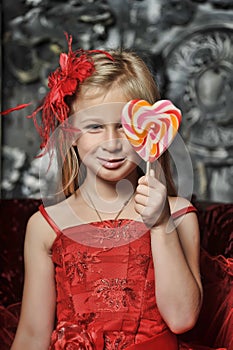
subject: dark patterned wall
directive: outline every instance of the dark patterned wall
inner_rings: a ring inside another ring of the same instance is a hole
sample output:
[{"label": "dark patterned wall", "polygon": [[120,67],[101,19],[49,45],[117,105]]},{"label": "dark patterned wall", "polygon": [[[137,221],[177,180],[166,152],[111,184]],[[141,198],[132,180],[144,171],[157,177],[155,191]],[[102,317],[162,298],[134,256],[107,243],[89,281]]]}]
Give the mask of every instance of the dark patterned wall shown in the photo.
[{"label": "dark patterned wall", "polygon": [[[233,116],[232,112],[233,76],[233,0],[144,0],[139,1],[131,0],[118,1],[84,0],[55,1],[47,0],[3,0],[2,5],[3,32],[2,37],[3,60],[2,65],[2,108],[31,101],[36,105],[46,92],[46,78],[49,72],[57,66],[59,53],[66,48],[64,30],[73,35],[74,46],[89,49],[109,48],[121,46],[134,49],[144,56],[149,58],[156,76],[163,98],[169,98],[183,110],[183,121],[181,133],[192,160],[194,175],[194,192],[199,199],[229,202],[233,202]],[[2,125],[3,148],[2,177],[2,195],[7,198],[30,196],[39,197],[38,176],[39,161],[32,158],[38,151],[39,140],[31,120],[25,119],[25,109],[3,118]],[[186,170],[181,149],[177,151],[184,177]],[[27,113],[31,111],[29,106]]]}]

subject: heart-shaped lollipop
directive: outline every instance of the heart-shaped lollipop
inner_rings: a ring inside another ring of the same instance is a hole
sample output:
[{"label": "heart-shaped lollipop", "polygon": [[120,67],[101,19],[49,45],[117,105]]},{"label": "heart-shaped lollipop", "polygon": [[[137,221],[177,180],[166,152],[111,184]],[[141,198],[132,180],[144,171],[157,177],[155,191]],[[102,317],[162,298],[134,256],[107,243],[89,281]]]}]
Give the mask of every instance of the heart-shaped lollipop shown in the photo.
[{"label": "heart-shaped lollipop", "polygon": [[163,152],[167,149],[172,142],[178,131],[182,116],[181,117],[181,112],[178,108],[174,106],[170,100],[159,100],[152,105],[144,100],[132,100],[125,105],[122,111],[121,121],[125,134],[135,150],[141,158],[150,163],[153,162],[161,156]]}]

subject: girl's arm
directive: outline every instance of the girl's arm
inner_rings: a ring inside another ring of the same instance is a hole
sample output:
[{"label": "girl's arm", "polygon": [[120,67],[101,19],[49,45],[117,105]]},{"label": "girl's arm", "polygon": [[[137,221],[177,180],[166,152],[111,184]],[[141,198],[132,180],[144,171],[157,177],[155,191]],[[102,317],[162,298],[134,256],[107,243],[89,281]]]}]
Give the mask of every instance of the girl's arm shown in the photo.
[{"label": "girl's arm", "polygon": [[[174,333],[182,333],[192,328],[195,324],[198,317],[202,302],[202,288],[199,270],[199,250],[200,250],[198,221],[195,213],[188,213],[177,220],[178,228],[171,218],[170,210],[165,187],[154,176],[140,178],[135,199],[136,204],[135,208],[142,216],[145,223],[151,227],[151,240],[155,274],[156,288],[156,301],[161,314],[167,324]],[[176,198],[176,206],[179,209],[186,207],[191,203],[182,198]]]},{"label": "girl's arm", "polygon": [[28,223],[26,232],[24,252],[25,266],[25,275],[23,296],[21,312],[18,328],[16,334],[11,350],[20,350],[24,349],[37,350],[48,350],[49,346],[51,333],[54,327],[55,305],[56,296],[55,295],[54,266],[50,254],[50,250],[54,237],[55,233],[51,230],[49,226],[38,212],[31,217]]},{"label": "girl's arm", "polygon": [[202,289],[199,271],[199,233],[196,214],[191,213],[184,215],[182,222],[178,227],[173,229],[171,233],[166,233],[166,227],[161,225],[151,230],[152,251],[155,269],[156,287],[156,298],[158,307],[164,319],[172,331],[176,333],[182,333],[190,329],[195,325],[200,309],[202,302]]}]

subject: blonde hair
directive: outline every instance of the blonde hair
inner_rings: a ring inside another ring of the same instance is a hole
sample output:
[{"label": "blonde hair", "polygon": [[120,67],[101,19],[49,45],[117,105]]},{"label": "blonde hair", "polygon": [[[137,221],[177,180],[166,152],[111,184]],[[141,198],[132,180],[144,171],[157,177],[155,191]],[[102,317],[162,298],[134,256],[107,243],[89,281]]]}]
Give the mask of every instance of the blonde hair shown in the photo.
[{"label": "blonde hair", "polygon": [[[76,99],[88,94],[89,90],[93,91],[93,87],[96,93],[94,97],[107,93],[110,89],[119,89],[121,93],[128,101],[134,99],[143,99],[152,104],[159,100],[160,96],[158,88],[152,73],[144,62],[136,53],[129,50],[110,50],[109,53],[113,59],[112,60],[102,53],[95,53],[92,57],[95,69],[94,73],[89,77],[85,79],[74,96],[67,98],[67,102],[72,112],[72,104]],[[62,168],[63,186],[65,195],[68,196],[75,192],[85,178],[85,171],[79,171],[80,161],[77,150],[70,149],[67,154]],[[169,162],[168,155],[166,151],[159,159],[165,178],[168,194],[171,195],[176,195],[175,187],[172,179]]]}]

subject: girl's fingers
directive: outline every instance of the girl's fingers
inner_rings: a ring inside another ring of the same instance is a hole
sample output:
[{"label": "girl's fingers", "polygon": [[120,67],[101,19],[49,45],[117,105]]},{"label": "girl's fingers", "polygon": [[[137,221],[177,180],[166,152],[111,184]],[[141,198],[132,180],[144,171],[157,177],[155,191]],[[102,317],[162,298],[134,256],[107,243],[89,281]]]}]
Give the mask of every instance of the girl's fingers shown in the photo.
[{"label": "girl's fingers", "polygon": [[145,177],[140,178],[138,184],[136,191],[140,193],[144,193],[147,195],[151,194],[152,193],[147,191],[155,190],[157,192],[163,191],[161,192],[163,192],[166,187],[158,180],[156,178],[150,177],[145,176]]},{"label": "girl's fingers", "polygon": [[152,188],[157,188],[161,183],[154,177],[146,175],[146,176],[141,177],[138,182],[139,185],[144,185],[148,186]]},{"label": "girl's fingers", "polygon": [[147,185],[143,184],[142,184],[138,185],[138,186],[136,190],[136,194],[143,194],[141,195],[149,196],[150,190],[150,189]]},{"label": "girl's fingers", "polygon": [[148,205],[149,205],[149,197],[144,195],[138,194],[136,194],[135,199],[135,203],[140,205],[144,207]]},{"label": "girl's fingers", "polygon": [[135,203],[135,209],[138,214],[142,215],[145,210],[145,206],[138,203]]}]

